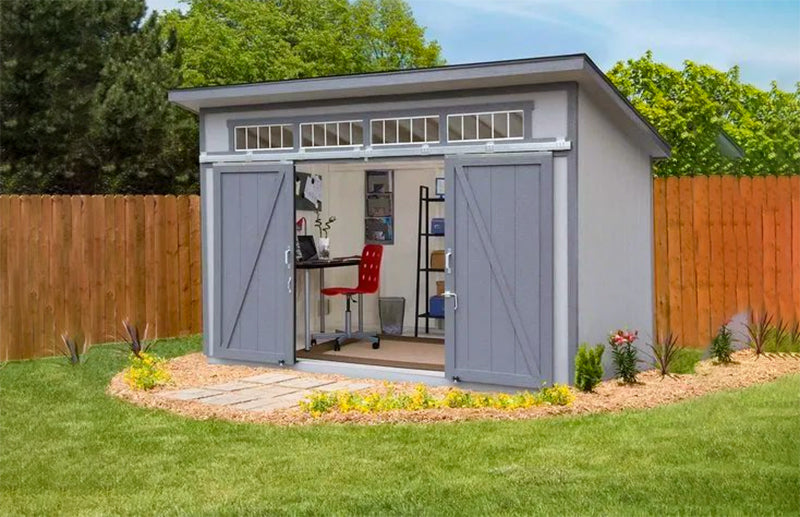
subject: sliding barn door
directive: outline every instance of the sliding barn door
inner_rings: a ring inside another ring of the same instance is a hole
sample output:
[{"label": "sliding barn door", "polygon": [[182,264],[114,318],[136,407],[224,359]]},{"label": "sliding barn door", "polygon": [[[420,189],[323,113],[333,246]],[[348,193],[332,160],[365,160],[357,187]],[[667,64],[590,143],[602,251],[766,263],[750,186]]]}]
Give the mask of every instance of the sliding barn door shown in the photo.
[{"label": "sliding barn door", "polygon": [[233,166],[215,168],[214,210],[215,216],[215,241],[214,282],[216,323],[213,340],[213,356],[226,359],[287,364],[294,363],[294,343],[293,320],[294,316],[293,273],[293,166],[284,164]]},{"label": "sliding barn door", "polygon": [[553,290],[552,227],[553,221],[552,154],[535,154],[496,156],[460,156],[446,159],[446,205],[447,227],[446,244],[449,266],[446,276],[446,374],[464,381],[524,387],[539,387],[543,381],[553,381]]}]

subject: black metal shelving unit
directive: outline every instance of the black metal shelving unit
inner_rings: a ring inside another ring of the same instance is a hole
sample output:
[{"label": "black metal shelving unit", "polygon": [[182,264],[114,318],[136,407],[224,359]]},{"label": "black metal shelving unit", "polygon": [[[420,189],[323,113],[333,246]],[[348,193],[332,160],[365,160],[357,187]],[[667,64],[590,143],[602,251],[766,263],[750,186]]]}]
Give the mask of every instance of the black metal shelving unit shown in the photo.
[{"label": "black metal shelving unit", "polygon": [[[419,324],[421,319],[425,319],[425,334],[430,332],[430,319],[443,319],[439,317],[430,315],[429,308],[430,292],[430,273],[443,273],[444,269],[430,267],[430,238],[444,238],[444,234],[430,234],[430,203],[437,203],[444,202],[444,198],[430,196],[429,187],[422,185],[419,189],[419,205],[417,263],[416,288],[416,301],[415,308],[416,312],[414,336],[419,337]],[[424,276],[424,295],[421,311],[420,300],[422,286],[420,282]],[[424,243],[424,256],[423,252],[423,241]]]}]

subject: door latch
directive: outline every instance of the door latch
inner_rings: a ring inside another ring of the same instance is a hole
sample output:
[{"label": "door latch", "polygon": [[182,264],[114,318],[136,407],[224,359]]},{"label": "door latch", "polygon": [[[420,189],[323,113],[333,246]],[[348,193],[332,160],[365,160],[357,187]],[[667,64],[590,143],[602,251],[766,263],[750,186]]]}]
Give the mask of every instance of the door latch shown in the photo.
[{"label": "door latch", "polygon": [[448,248],[445,253],[445,272],[446,274],[450,274],[452,272],[450,264],[451,257],[453,253],[452,249]]},{"label": "door latch", "polygon": [[454,300],[454,311],[457,310],[458,306],[458,298],[456,293],[449,291],[444,291],[441,296],[445,298],[453,298]]},{"label": "door latch", "polygon": [[290,261],[291,247],[290,245],[285,251],[285,263],[287,267],[287,269],[291,269]]},{"label": "door latch", "polygon": [[292,277],[290,276],[287,281],[287,289],[289,293],[292,293]]}]

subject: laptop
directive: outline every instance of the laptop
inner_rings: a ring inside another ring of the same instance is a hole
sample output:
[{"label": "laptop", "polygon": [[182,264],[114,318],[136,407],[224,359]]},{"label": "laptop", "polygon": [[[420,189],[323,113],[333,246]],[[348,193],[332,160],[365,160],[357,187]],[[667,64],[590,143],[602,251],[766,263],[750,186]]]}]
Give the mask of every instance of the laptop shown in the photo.
[{"label": "laptop", "polygon": [[311,260],[318,258],[314,237],[309,235],[297,236],[297,249],[296,260],[299,262]]}]

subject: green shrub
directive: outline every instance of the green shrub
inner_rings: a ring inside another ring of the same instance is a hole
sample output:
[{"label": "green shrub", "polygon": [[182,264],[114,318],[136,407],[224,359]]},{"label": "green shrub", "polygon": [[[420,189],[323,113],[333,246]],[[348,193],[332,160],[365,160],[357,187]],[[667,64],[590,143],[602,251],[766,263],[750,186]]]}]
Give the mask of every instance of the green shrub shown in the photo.
[{"label": "green shrub", "polygon": [[300,408],[314,417],[330,412],[346,412],[377,413],[394,410],[410,410],[414,411],[438,408],[488,408],[512,410],[542,405],[569,405],[574,401],[575,395],[568,386],[556,384],[550,387],[545,387],[537,393],[526,392],[488,394],[469,392],[454,388],[449,390],[442,396],[434,396],[425,385],[418,385],[409,393],[396,391],[394,385],[388,384],[384,392],[376,391],[364,394],[355,392],[341,391],[331,393],[315,392],[300,402]]},{"label": "green shrub", "polygon": [[631,333],[621,329],[609,335],[609,345],[611,346],[612,358],[615,368],[616,377],[628,384],[633,384],[637,382],[638,366],[638,353],[633,343],[638,339],[638,330]]},{"label": "green shrub", "polygon": [[733,350],[733,345],[732,332],[728,329],[727,325],[723,325],[719,330],[717,334],[712,341],[709,351],[710,355],[717,363],[722,364],[730,363],[732,361],[731,357]]},{"label": "green shrub", "polygon": [[759,356],[768,351],[766,349],[770,333],[770,329],[772,322],[772,316],[765,312],[761,316],[760,318],[756,318],[755,313],[751,311],[750,318],[746,325],[749,340],[749,344],[757,356]]},{"label": "green shrub", "polygon": [[576,356],[575,363],[575,386],[582,391],[587,392],[591,392],[601,382],[604,372],[602,364],[602,356],[604,352],[604,347],[601,343],[590,349],[588,344],[584,343],[580,347]]},{"label": "green shrub", "polygon": [[141,351],[138,355],[130,354],[130,366],[125,373],[124,378],[131,388],[141,390],[148,390],[158,386],[166,384],[170,379],[170,375],[165,366],[165,360],[156,356]]},{"label": "green shrub", "polygon": [[683,349],[683,346],[679,344],[677,336],[671,332],[667,332],[665,336],[657,338],[654,343],[649,345],[653,360],[653,366],[658,370],[662,377],[672,373],[672,367],[677,357]]},{"label": "green shrub", "polygon": [[669,372],[672,374],[691,374],[695,373],[695,368],[697,364],[701,359],[703,354],[702,350],[690,348],[681,348],[676,355],[670,367]]}]

